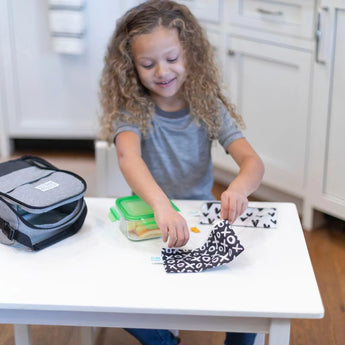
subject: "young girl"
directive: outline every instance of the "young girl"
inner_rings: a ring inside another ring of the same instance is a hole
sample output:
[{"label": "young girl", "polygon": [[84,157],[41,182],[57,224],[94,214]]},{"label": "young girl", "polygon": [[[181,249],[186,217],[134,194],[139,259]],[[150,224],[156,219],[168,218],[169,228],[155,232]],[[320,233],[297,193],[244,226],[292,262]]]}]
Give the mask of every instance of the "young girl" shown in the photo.
[{"label": "young girl", "polygon": [[[248,202],[247,198],[260,184],[264,170],[262,161],[244,137],[234,121],[242,124],[241,117],[236,114],[233,107],[222,93],[211,47],[202,29],[187,7],[169,0],[149,0],[127,12],[119,21],[108,48],[101,83],[101,101],[103,109],[102,128],[104,137],[115,142],[120,168],[132,190],[150,205],[154,211],[156,221],[162,232],[163,241],[170,247],[179,247],[185,245],[189,238],[189,230],[185,220],[171,205],[168,199],[214,199],[211,192],[213,181],[211,154],[212,141],[217,139],[240,167],[240,172],[221,195],[221,217],[232,222],[246,209]],[[176,344],[175,338],[167,331],[143,330],[128,330],[144,344],[164,344]],[[228,333],[225,344],[251,344],[256,336]]]}]

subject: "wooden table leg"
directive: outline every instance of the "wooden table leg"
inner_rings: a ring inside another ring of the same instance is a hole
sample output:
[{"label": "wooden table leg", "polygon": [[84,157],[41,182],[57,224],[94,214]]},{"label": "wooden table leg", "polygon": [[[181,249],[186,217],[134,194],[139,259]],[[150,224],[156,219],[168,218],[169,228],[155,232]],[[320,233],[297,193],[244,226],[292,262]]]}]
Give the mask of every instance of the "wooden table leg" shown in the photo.
[{"label": "wooden table leg", "polygon": [[268,345],[289,345],[290,331],[290,319],[272,319],[271,322],[270,329],[268,337]]},{"label": "wooden table leg", "polygon": [[32,345],[31,332],[30,327],[29,325],[15,324],[14,327],[14,333],[15,345]]}]

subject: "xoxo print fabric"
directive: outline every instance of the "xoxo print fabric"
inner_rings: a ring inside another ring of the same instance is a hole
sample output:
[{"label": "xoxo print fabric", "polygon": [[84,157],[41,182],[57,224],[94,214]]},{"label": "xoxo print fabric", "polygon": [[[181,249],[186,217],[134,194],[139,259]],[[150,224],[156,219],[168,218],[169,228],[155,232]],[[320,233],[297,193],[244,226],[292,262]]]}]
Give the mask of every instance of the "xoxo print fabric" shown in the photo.
[{"label": "xoxo print fabric", "polygon": [[[235,226],[251,227],[258,228],[277,228],[277,208],[264,208],[248,207],[244,213],[239,217],[236,220],[232,225]],[[220,218],[220,202],[216,201],[217,202],[209,202],[205,203],[201,206],[200,219],[200,224],[214,224],[212,223]]]},{"label": "xoxo print fabric", "polygon": [[240,243],[228,220],[221,220],[215,224],[206,242],[199,248],[192,250],[183,249],[165,248],[162,249],[162,257],[165,270],[168,273],[190,273],[201,272],[207,269],[213,268],[230,262],[242,252],[244,251],[244,247]]}]

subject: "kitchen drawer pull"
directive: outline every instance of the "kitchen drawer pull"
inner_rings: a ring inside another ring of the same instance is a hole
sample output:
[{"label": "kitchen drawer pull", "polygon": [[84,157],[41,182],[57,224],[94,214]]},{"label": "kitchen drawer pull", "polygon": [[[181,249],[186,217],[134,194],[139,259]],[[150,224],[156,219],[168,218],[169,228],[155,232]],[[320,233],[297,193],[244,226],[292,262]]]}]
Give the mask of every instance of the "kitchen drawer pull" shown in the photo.
[{"label": "kitchen drawer pull", "polygon": [[228,56],[234,56],[235,55],[235,51],[234,51],[230,49],[227,51]]},{"label": "kitchen drawer pull", "polygon": [[321,10],[328,11],[328,9],[327,7],[323,7],[318,11],[317,22],[316,30],[315,35],[316,44],[315,51],[315,62],[321,64],[325,64],[326,62],[322,60],[319,59],[319,57],[320,41],[322,36],[321,27]]},{"label": "kitchen drawer pull", "polygon": [[273,16],[282,16],[283,14],[283,12],[281,11],[272,11],[260,8],[257,8],[257,12],[259,12],[261,14]]}]

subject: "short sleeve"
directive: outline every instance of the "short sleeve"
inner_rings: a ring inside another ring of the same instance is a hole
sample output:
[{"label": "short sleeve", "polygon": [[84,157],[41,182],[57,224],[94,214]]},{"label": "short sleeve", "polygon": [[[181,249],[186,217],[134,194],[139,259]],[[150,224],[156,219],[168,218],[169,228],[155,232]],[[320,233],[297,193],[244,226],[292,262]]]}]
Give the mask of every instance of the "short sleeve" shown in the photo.
[{"label": "short sleeve", "polygon": [[130,131],[135,133],[139,135],[140,139],[141,137],[141,133],[137,125],[122,121],[121,122],[117,122],[115,126],[114,125],[115,129],[114,137],[113,141],[115,145],[117,135],[121,133],[121,132]]},{"label": "short sleeve", "polygon": [[242,132],[238,127],[233,118],[232,118],[222,102],[219,101],[219,107],[220,127],[218,131],[218,140],[225,150],[227,151],[227,147],[233,142],[238,139],[243,138],[244,136]]}]

